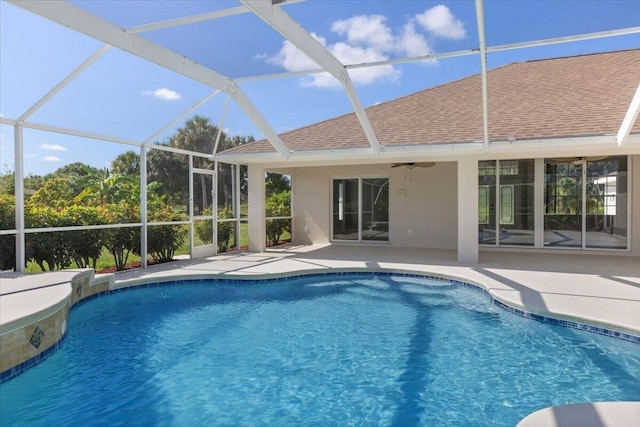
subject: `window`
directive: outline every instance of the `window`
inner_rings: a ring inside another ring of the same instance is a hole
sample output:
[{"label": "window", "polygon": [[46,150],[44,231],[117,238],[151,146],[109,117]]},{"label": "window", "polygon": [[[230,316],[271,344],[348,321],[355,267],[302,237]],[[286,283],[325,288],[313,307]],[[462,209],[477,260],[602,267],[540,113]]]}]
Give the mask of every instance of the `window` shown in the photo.
[{"label": "window", "polygon": [[535,161],[531,159],[518,160],[482,161],[478,164],[479,183],[478,193],[479,233],[478,242],[481,244],[519,246],[533,246],[535,241],[534,228],[534,169]]},{"label": "window", "polygon": [[627,211],[628,199],[627,189],[628,173],[627,156],[618,157],[572,158],[545,159],[545,180],[544,245],[548,247],[564,247],[606,249],[627,249],[628,219]]},{"label": "window", "polygon": [[332,183],[332,236],[333,240],[352,241],[388,241],[389,217],[388,213],[389,193],[389,178],[348,178],[346,179],[334,179]]}]

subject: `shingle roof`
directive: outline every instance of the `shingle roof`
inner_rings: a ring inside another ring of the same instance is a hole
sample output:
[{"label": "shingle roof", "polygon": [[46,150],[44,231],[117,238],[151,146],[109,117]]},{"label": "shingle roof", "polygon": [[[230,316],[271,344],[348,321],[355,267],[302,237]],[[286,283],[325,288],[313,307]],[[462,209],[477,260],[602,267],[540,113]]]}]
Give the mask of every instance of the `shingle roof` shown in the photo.
[{"label": "shingle roof", "polygon": [[[489,116],[489,140],[503,140],[514,136],[517,140],[572,137],[615,134],[619,128],[640,80],[640,49],[514,63],[487,72]],[[483,120],[481,96],[481,75],[478,74],[367,108],[366,112],[381,146],[474,142],[483,141]],[[293,151],[370,147],[355,114],[351,113],[281,134],[282,141]],[[237,153],[263,153],[275,151],[268,141],[261,140],[226,151]],[[633,128],[632,133],[640,133],[640,119]]]}]

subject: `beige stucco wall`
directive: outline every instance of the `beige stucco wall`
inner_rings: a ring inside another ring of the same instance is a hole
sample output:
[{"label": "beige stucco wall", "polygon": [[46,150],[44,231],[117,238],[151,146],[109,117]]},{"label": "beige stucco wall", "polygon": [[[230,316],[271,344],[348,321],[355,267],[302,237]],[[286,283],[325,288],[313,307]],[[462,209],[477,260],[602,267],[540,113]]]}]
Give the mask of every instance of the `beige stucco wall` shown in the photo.
[{"label": "beige stucco wall", "polygon": [[[331,178],[386,176],[390,177],[390,240],[388,245],[402,247],[417,247],[455,249],[457,245],[457,164],[453,162],[440,162],[430,168],[415,168],[411,171],[403,167],[390,168],[388,164],[376,165],[292,168],[279,170],[279,172],[293,175],[294,195],[293,201],[294,229],[294,244],[328,243],[331,239],[330,213]],[[630,245],[632,255],[640,257],[640,155],[634,155],[631,164],[631,203],[632,207]],[[405,198],[399,197],[399,190],[404,190]]]},{"label": "beige stucco wall", "polygon": [[[454,249],[457,244],[457,170],[455,162],[441,162],[430,168],[415,168],[410,171],[406,167],[392,168],[387,164],[381,165],[347,166],[299,168],[287,171],[293,175],[294,195],[293,201],[294,229],[294,244],[323,243],[329,242],[331,238],[330,233],[331,207],[330,202],[332,178],[385,176],[390,177],[390,198],[389,202],[390,218],[390,245],[404,247],[421,247]],[[404,190],[404,197],[399,196],[399,190]]]}]

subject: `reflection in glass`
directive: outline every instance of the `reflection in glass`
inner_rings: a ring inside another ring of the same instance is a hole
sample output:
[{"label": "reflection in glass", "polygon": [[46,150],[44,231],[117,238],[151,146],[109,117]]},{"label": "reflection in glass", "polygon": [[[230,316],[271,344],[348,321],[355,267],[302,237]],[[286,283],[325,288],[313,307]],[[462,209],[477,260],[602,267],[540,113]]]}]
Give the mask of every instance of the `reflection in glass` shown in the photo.
[{"label": "reflection in glass", "polygon": [[388,241],[389,237],[388,230],[389,178],[379,178],[377,179],[362,179],[362,240]]},{"label": "reflection in glass", "polygon": [[496,197],[496,161],[480,161],[478,164],[478,223],[478,244],[496,244],[495,232],[496,228],[495,203]]},{"label": "reflection in glass", "polygon": [[627,249],[627,160],[625,156],[600,159],[586,160],[586,247],[591,248]]},{"label": "reflection in glass", "polygon": [[545,159],[545,175],[544,198],[545,202],[544,219],[544,245],[552,247],[582,247],[582,176],[583,162],[570,158],[565,159]]},{"label": "reflection in glass", "polygon": [[333,183],[333,239],[338,240],[358,240],[358,214],[359,210],[358,195],[358,179],[335,179]]},{"label": "reflection in glass", "polygon": [[209,174],[193,173],[193,215],[198,216],[207,215],[211,215],[212,212],[213,176]]},{"label": "reflection in glass", "polygon": [[534,159],[526,160],[499,160],[500,182],[500,212],[499,245],[534,246]]}]

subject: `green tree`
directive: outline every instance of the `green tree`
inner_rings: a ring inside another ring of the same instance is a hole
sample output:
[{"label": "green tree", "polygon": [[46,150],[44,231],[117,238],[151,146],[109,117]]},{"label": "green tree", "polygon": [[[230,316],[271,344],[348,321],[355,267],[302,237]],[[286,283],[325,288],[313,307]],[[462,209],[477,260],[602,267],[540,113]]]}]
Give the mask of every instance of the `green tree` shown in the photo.
[{"label": "green tree", "polygon": [[132,177],[139,178],[140,174],[140,155],[133,151],[129,150],[119,155],[112,161],[111,165],[112,173],[116,174],[120,174]]},{"label": "green tree", "polygon": [[[185,123],[170,139],[170,145],[177,148],[212,155],[218,133],[218,128],[210,122],[208,118],[201,116],[194,116]],[[202,212],[208,208],[207,184],[205,176],[201,174],[198,195],[194,194],[194,201],[197,211]],[[213,170],[213,162],[200,157],[194,157],[193,163],[194,167]],[[218,149],[224,149],[226,139],[226,135],[222,133],[220,139],[222,146]],[[188,158],[185,155],[181,160],[188,163]],[[197,192],[194,185],[194,193]]]},{"label": "green tree", "polygon": [[[285,191],[274,193],[267,198],[265,202],[265,210],[266,217],[283,217],[292,215],[290,206],[291,194],[289,190],[285,190]],[[280,238],[285,232],[291,232],[291,219],[271,219],[266,222],[267,245],[271,246],[275,246],[279,244]]]},{"label": "green tree", "polygon": [[6,164],[3,168],[3,170],[0,174],[0,194],[6,194],[15,195],[15,175],[14,171],[10,169]]},{"label": "green tree", "polygon": [[63,207],[72,205],[74,194],[67,178],[56,177],[50,179],[29,198],[29,203],[40,206],[59,207]]},{"label": "green tree", "polygon": [[273,194],[291,190],[291,181],[289,176],[276,173],[267,172],[265,178],[265,186],[266,198]]},{"label": "green tree", "polygon": [[84,189],[76,196],[75,203],[81,203],[92,200],[97,202],[98,206],[104,206],[108,203],[116,203],[123,200],[130,199],[131,192],[135,184],[136,180],[121,174],[111,174],[108,168],[100,169],[94,171],[87,168],[87,175],[80,180],[81,184]]},{"label": "green tree", "polygon": [[[173,206],[178,206],[185,207],[185,214],[188,201],[188,165],[183,159],[185,156],[162,150],[152,149],[147,156],[147,171],[148,181],[154,181],[162,184],[154,190],[158,196],[164,196],[167,203]],[[166,143],[158,145],[168,145]]]}]

